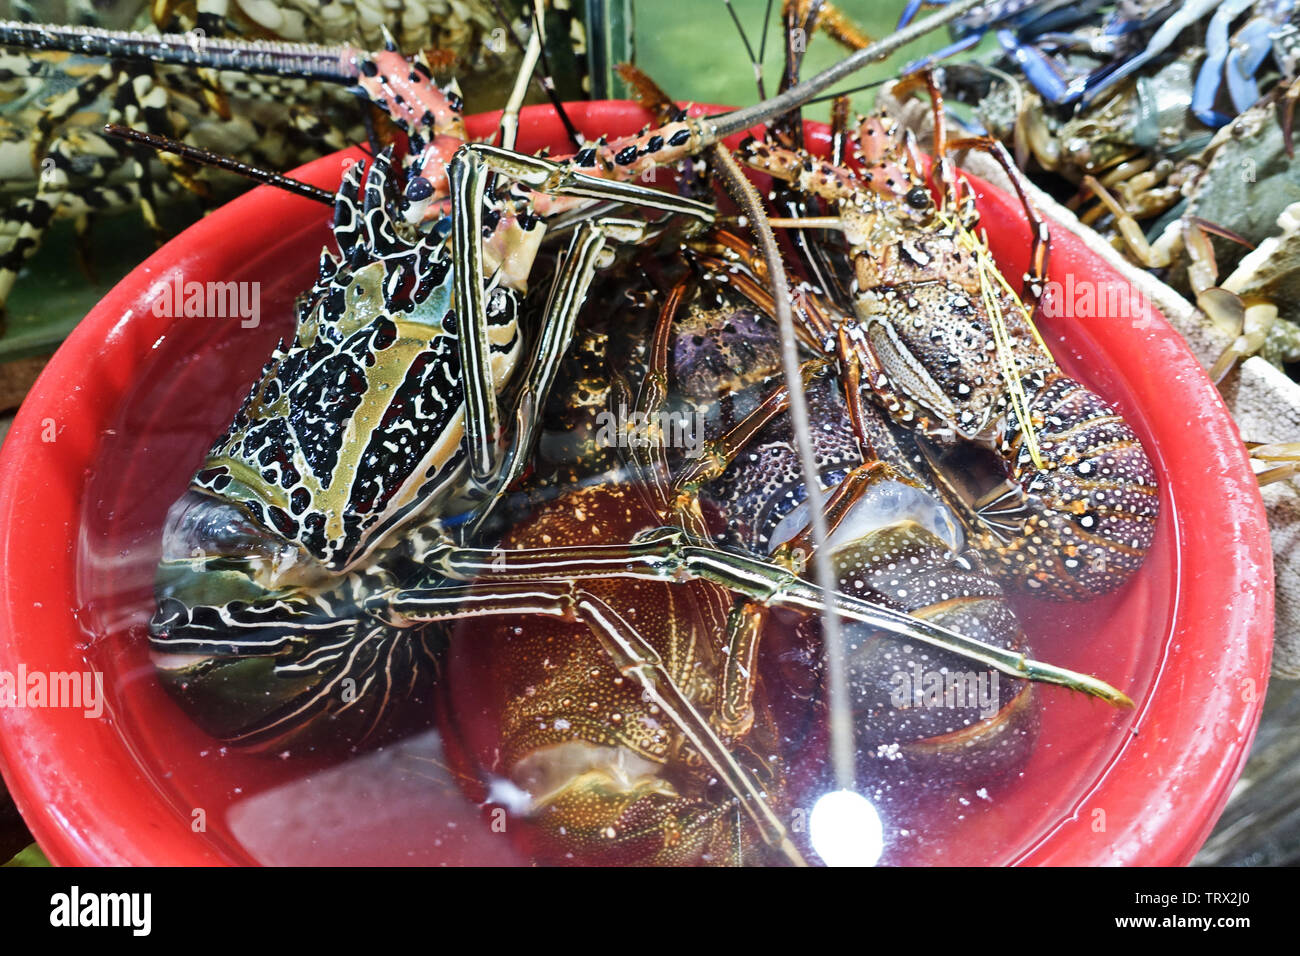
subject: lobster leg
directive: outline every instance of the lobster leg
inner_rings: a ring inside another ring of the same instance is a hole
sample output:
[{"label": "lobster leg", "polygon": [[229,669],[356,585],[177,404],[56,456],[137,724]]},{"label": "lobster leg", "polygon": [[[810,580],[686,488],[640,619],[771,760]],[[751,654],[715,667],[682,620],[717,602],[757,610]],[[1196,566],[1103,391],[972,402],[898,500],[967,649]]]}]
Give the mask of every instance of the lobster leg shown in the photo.
[{"label": "lobster leg", "polygon": [[33,166],[39,173],[36,197],[18,202],[4,213],[2,235],[12,235],[13,239],[0,249],[0,317],[23,264],[38,251],[49,224],[62,207],[68,194],[68,175],[74,153],[63,138],[52,138],[59,124],[80,109],[93,102],[114,82],[117,72],[111,63],[56,99],[38,121],[29,139]]},{"label": "lobster leg", "polygon": [[[33,164],[40,174],[35,197],[20,202],[5,215],[6,224],[17,221],[16,239],[0,250],[0,314],[23,264],[37,252],[47,229],[56,216],[79,216],[82,204],[102,207],[127,199],[121,186],[73,186],[88,173],[84,166],[91,153],[56,131],[69,119],[107,93],[114,93],[108,121],[143,125],[148,131],[174,139],[187,133],[172,107],[172,94],[157,84],[149,64],[125,65],[110,63],[53,101],[29,136]],[[166,237],[156,217],[156,200],[161,192],[174,190],[171,180],[156,181],[146,159],[133,147],[100,139],[100,144],[118,155],[95,156],[93,176],[101,180],[122,166],[132,170],[131,199],[139,203],[143,217],[159,243]],[[193,192],[201,192],[201,185],[195,182],[186,167],[172,167],[175,181]]]},{"label": "lobster leg", "polygon": [[535,357],[518,400],[514,441],[504,460],[490,500],[482,508],[476,524],[481,524],[505,491],[523,472],[533,448],[540,410],[544,406],[564,355],[572,339],[577,315],[584,301],[595,272],[601,263],[607,240],[611,236],[622,241],[634,241],[641,234],[641,225],[635,221],[610,219],[583,223],[575,233],[550,292]]},{"label": "lobster leg", "polygon": [[[645,421],[657,420],[652,416],[663,407],[668,397],[669,340],[682,303],[693,283],[689,275],[674,285],[660,309],[651,338],[649,360],[636,404],[637,411],[645,414]],[[631,458],[646,485],[654,489],[657,500],[651,503],[651,508],[665,514],[673,510],[677,519],[701,536],[705,532],[696,510],[684,507],[672,507],[679,502],[670,502],[670,491],[668,487],[668,468],[663,441],[650,442],[643,457],[637,454],[640,449],[631,449]]]},{"label": "lobster leg", "polygon": [[549,194],[622,202],[692,216],[708,224],[716,215],[711,206],[648,187],[618,181],[598,179],[573,172],[568,165],[481,144],[462,145],[450,164],[449,173],[452,189],[453,250],[460,265],[456,270],[455,293],[463,329],[458,337],[466,407],[466,438],[472,477],[484,487],[497,469],[493,449],[500,437],[499,416],[488,351],[488,320],[484,298],[484,270],[482,246],[484,197],[489,174],[497,173]]},{"label": "lobster leg", "polygon": [[[850,343],[851,332],[845,325],[832,319],[836,311],[830,303],[815,293],[802,290],[795,311],[802,321],[795,329],[811,348],[838,359],[843,381],[843,388],[860,454],[865,459],[872,458],[871,445],[864,422],[866,414],[861,386],[865,369],[860,350]],[[774,306],[770,293],[749,271],[762,265],[753,259],[751,249],[736,241],[736,237],[723,233],[720,238],[728,254],[727,258],[704,257],[705,266],[730,273],[729,284],[769,317],[774,319]],[[738,424],[734,435],[716,439],[709,447],[710,460],[721,463],[705,476],[700,463],[690,478],[697,486],[721,474],[740,446],[768,422],[756,418],[748,424],[749,432],[740,431],[747,423]],[[772,224],[798,228],[811,220],[802,218],[782,221],[771,220]],[[822,363],[808,362],[804,364],[805,382],[822,368]],[[827,351],[826,341],[835,340],[839,352]],[[768,402],[781,401],[788,403],[788,395],[780,391],[784,398],[770,396]],[[827,219],[827,223],[836,227],[840,226],[839,220]],[[787,406],[783,404],[771,414],[780,414]]]},{"label": "lobster leg", "polygon": [[[636,448],[631,452],[647,487],[653,490],[654,499],[648,503],[652,512],[664,516],[701,539],[708,537],[710,533],[693,487],[687,494],[670,485],[670,471],[663,440],[649,443],[642,458],[638,458]],[[691,278],[687,277],[673,287],[659,312],[652,335],[648,365],[637,402],[637,409],[645,421],[660,421],[659,413],[666,403],[669,389],[669,341],[683,301],[694,286]],[[728,626],[730,602],[727,592],[716,588],[704,588],[687,592],[703,633],[722,633]]]},{"label": "lobster leg", "polygon": [[1050,235],[1046,222],[1029,200],[1020,178],[1020,172],[1000,141],[988,136],[965,137],[950,141],[947,137],[942,94],[931,71],[927,69],[906,77],[894,85],[892,92],[901,99],[918,86],[924,86],[930,98],[933,116],[934,148],[936,159],[936,172],[942,188],[945,208],[952,209],[957,207],[958,195],[955,173],[948,158],[949,154],[972,149],[987,153],[1000,165],[1012,184],[1030,225],[1032,235],[1029,268],[1025,275],[1021,298],[1030,316],[1034,314],[1045,287],[1050,245]]},{"label": "lobster leg", "polygon": [[541,35],[540,28],[543,20],[538,18],[539,29],[531,32],[515,83],[499,122],[500,147],[513,150],[516,144],[520,109],[527,93],[528,87],[539,60],[544,39]]},{"label": "lobster leg", "polygon": [[70,90],[55,99],[37,121],[30,137],[33,165],[39,166],[40,158],[49,145],[56,129],[73,115],[94,103],[118,78],[118,71],[113,64],[105,64],[99,71]]},{"label": "lobster leg", "polygon": [[[693,466],[676,478],[675,487],[679,492],[694,493],[698,488],[722,475],[728,466],[752,438],[779,416],[788,410],[790,399],[788,388],[780,386],[767,396],[757,408],[726,432],[706,443],[704,452]],[[801,368],[805,385],[827,368],[827,362],[822,359],[813,359],[804,363]]]},{"label": "lobster leg", "polygon": [[[744,554],[724,551],[693,538],[680,528],[665,527],[644,533],[630,545],[598,545],[504,551],[453,547],[449,544],[435,550],[425,561],[427,569],[449,580],[471,581],[489,575],[497,582],[532,582],[619,578],[664,581],[705,580],[765,604],[819,614],[826,600],[821,589],[781,566]],[[1097,696],[1114,704],[1128,706],[1128,697],[1103,681],[1000,649],[894,610],[837,592],[830,597],[839,615],[982,662],[1014,677],[1053,683]],[[387,591],[366,602],[372,613],[382,616],[395,596]],[[392,612],[401,620],[400,603]]]},{"label": "lobster leg", "polygon": [[729,736],[736,737],[748,733],[755,719],[753,700],[756,687],[757,657],[760,640],[769,615],[766,606],[753,602],[742,602],[734,608],[727,622],[727,648],[716,717],[720,729]]},{"label": "lobster leg", "polygon": [[[759,641],[770,612],[763,603],[748,601],[738,605],[731,616],[728,629],[728,655],[720,693],[719,718],[722,728],[729,733],[743,732],[754,720],[753,699],[755,687],[754,675]],[[853,469],[833,490],[824,507],[829,533],[834,531],[857,499],[869,478],[883,467],[880,462],[872,460]],[[801,571],[812,548],[812,527],[810,522],[795,538],[778,546],[773,554],[773,560],[788,564],[796,572]]]},{"label": "lobster leg", "polygon": [[521,613],[558,617],[584,622],[623,674],[634,677],[671,725],[679,729],[737,798],[770,845],[780,850],[795,866],[805,863],[754,777],[739,764],[705,718],[671,678],[659,653],[608,603],[572,582],[544,582],[528,587],[495,581],[458,586],[396,592],[383,603],[384,612],[404,626],[474,617]]},{"label": "lobster leg", "polygon": [[1016,192],[1031,229],[1031,242],[1029,267],[1024,276],[1024,285],[1020,295],[1029,316],[1033,317],[1045,289],[1050,249],[1050,233],[1046,222],[1030,201],[1024,189],[1019,172],[1003,145],[990,137],[969,137],[951,141],[946,144],[947,153],[973,149],[988,153],[1002,167]]},{"label": "lobster leg", "polygon": [[[784,385],[767,396],[751,414],[719,436],[708,442],[699,460],[676,478],[673,495],[659,476],[666,474],[661,445],[651,449],[660,456],[653,476],[662,499],[670,505],[680,523],[702,535],[708,534],[698,504],[699,487],[720,476],[754,437],[789,408],[790,394]],[[759,643],[768,614],[763,603],[751,600],[738,603],[729,614],[714,601],[703,610],[725,615],[725,620],[708,629],[726,634],[727,649],[715,717],[718,727],[734,738],[747,733],[754,723],[755,664]],[[661,405],[667,393],[669,340],[672,324],[692,282],[686,278],[674,288],[659,315],[653,337],[648,372],[643,389],[643,410]],[[732,286],[744,285],[743,294],[772,318],[771,295],[743,269],[730,269]],[[825,370],[827,362],[818,358],[803,365],[805,383]],[[742,261],[748,260],[748,246],[733,251]],[[717,588],[706,593],[722,595]],[[736,237],[724,236],[724,243]],[[745,261],[746,268],[755,264]]]},{"label": "lobster leg", "polygon": [[0,229],[0,237],[12,236],[0,249],[0,317],[4,316],[4,305],[25,262],[38,251],[47,226],[60,206],[65,194],[62,188],[49,188],[43,178],[35,197],[18,202],[12,208],[5,211]]},{"label": "lobster leg", "polygon": [[[728,274],[728,283],[771,319],[775,317],[775,304],[770,290],[761,279],[766,267],[755,255],[751,244],[732,233],[718,232],[713,236],[721,250],[708,249],[698,260],[703,268],[716,274]],[[828,307],[825,299],[801,287],[795,294],[793,310],[799,321],[795,330],[803,344],[813,351],[822,352],[826,338],[834,334],[833,309]],[[788,219],[771,218],[768,223],[775,228],[802,229],[810,222],[841,228],[837,220],[800,217]]]}]

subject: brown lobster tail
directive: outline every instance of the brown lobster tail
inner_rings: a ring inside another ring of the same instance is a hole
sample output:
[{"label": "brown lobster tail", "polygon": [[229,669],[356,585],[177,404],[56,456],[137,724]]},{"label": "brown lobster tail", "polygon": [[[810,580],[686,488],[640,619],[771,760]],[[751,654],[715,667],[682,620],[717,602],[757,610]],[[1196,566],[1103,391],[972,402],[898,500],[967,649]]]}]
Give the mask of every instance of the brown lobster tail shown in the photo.
[{"label": "brown lobster tail", "polygon": [[[1013,413],[1007,426],[1009,477],[1025,491],[1028,515],[1021,531],[1000,548],[1002,564],[1030,589],[1065,601],[1093,597],[1117,589],[1141,566],[1152,543],[1160,501],[1154,469],[1136,434],[1115,409],[1081,383],[1061,375],[1051,375],[1029,404],[1041,453],[1047,467],[1043,472],[1035,468]],[[980,514],[988,527],[992,505]]]}]

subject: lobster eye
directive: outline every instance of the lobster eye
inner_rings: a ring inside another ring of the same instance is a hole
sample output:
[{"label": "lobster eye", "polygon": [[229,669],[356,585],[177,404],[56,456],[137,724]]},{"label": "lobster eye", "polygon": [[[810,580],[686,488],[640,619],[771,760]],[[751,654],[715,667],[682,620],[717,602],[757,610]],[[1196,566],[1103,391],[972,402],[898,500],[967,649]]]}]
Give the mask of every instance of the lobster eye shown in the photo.
[{"label": "lobster eye", "polygon": [[434,190],[429,180],[423,177],[416,176],[412,178],[407,184],[405,190],[405,195],[407,199],[413,202],[421,201],[432,196]]},{"label": "lobster eye", "polygon": [[920,210],[926,209],[930,203],[930,197],[928,191],[922,186],[913,186],[906,194],[905,200],[908,205],[915,209]]}]

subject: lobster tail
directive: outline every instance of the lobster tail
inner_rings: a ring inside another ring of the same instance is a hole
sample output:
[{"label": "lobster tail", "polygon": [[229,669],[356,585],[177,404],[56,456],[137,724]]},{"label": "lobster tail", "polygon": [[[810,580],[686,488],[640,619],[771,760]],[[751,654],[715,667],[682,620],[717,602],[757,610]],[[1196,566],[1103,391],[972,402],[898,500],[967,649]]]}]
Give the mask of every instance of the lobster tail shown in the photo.
[{"label": "lobster tail", "polygon": [[[1155,470],[1135,432],[1115,409],[1081,383],[1062,375],[1051,375],[1031,400],[1029,408],[1045,469],[1036,468],[1014,413],[1008,416],[1006,429],[1008,478],[1023,491],[1021,528],[996,546],[1002,566],[1029,589],[1057,599],[1074,600],[1106,594],[1122,585],[1142,564],[1151,545],[1160,508]],[[976,513],[989,533],[1000,538],[997,501],[986,504]]]},{"label": "lobster tail", "polygon": [[[1030,683],[1004,677],[991,668],[980,668],[955,654],[898,641],[871,628],[853,625],[846,629],[850,689],[858,735],[859,770],[868,780],[888,779],[893,773],[888,766],[898,760],[915,778],[929,782],[990,780],[1023,766],[1037,732],[1038,716]],[[833,555],[842,588],[854,587],[862,595],[994,645],[1028,653],[1027,640],[1002,591],[973,555],[955,556],[949,545],[915,522],[905,520],[877,530]]]}]

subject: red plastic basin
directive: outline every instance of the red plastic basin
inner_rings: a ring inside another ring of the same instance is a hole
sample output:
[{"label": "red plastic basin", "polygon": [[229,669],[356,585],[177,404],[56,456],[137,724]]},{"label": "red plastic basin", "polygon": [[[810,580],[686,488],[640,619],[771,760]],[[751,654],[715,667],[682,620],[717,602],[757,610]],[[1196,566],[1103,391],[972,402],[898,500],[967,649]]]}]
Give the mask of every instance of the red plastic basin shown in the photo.
[{"label": "red plastic basin", "polygon": [[[0,672],[72,672],[94,667],[105,675],[109,701],[102,719],[87,718],[79,708],[0,708],[0,759],[6,784],[46,854],[59,864],[195,864],[291,858],[250,853],[217,824],[249,779],[265,779],[288,761],[216,750],[151,679],[143,637],[162,515],[186,484],[213,437],[224,427],[277,338],[288,331],[291,296],[310,284],[319,247],[329,240],[328,212],[319,205],[263,186],[218,210],[166,245],[119,284],[83,321],[46,368],[22,407],[0,453]],[[1001,861],[1028,864],[1182,864],[1206,838],[1243,764],[1261,710],[1270,656],[1273,621],[1273,575],[1265,512],[1237,430],[1212,384],[1178,335],[1146,305],[1137,315],[1044,319],[1043,334],[1064,366],[1119,406],[1138,430],[1160,473],[1163,512],[1155,546],[1138,581],[1092,608],[1030,603],[1023,611],[1030,633],[1047,635],[1036,656],[1105,677],[1135,698],[1136,710],[1124,713],[1054,688],[1045,691],[1040,742],[1015,794],[956,833],[946,853],[919,854],[913,862]],[[263,314],[259,327],[242,329],[239,321],[158,317],[151,308],[159,287],[179,274],[187,281],[259,281]],[[1028,252],[1026,219],[1013,199],[982,186],[979,205],[997,257],[1009,277],[1024,273]],[[1051,262],[1053,280],[1123,282],[1072,235],[1056,229]],[[620,102],[575,105],[574,118],[587,133],[626,134],[648,121],[640,108]],[[563,129],[547,106],[524,110],[520,147],[563,149]],[[416,862],[516,862],[500,840],[485,848],[470,841],[418,856]],[[345,858],[372,863],[409,850],[409,838],[375,825],[353,841],[371,852]],[[205,809],[213,825],[197,833],[190,801],[159,783],[160,763],[192,790],[226,795]],[[311,163],[294,175],[324,188],[336,188],[343,164],[363,157],[355,149]],[[480,819],[475,808],[445,807],[468,830]],[[494,114],[470,119],[471,136],[488,134]],[[127,682],[136,689],[126,699],[114,690]],[[296,861],[330,861],[307,853]]]}]

